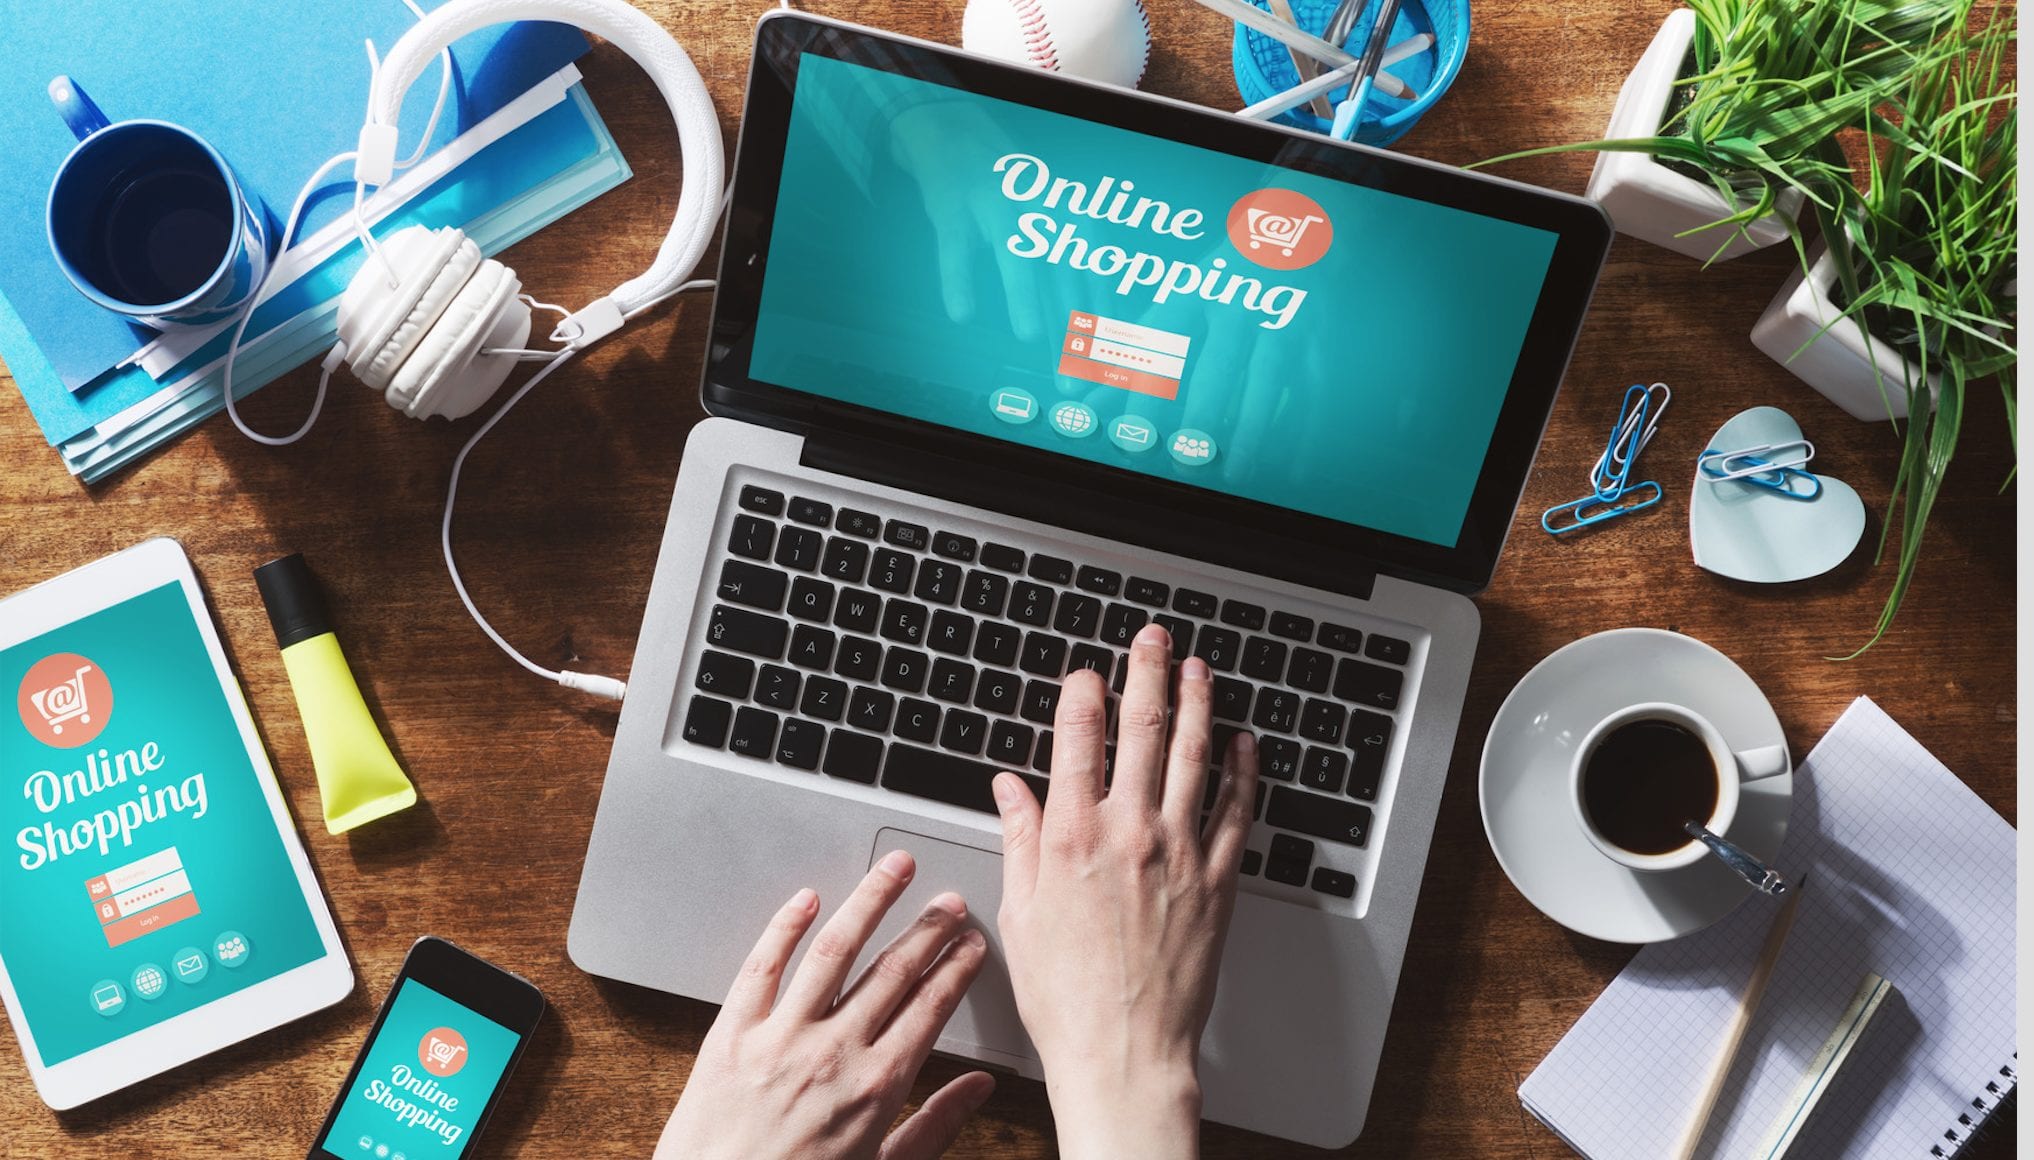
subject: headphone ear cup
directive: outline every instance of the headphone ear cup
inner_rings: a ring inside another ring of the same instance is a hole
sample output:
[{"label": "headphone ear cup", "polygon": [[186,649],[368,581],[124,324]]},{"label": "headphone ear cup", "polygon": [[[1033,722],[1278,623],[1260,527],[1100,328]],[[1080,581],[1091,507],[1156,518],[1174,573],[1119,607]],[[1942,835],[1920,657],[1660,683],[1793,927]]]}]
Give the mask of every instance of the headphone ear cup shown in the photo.
[{"label": "headphone ear cup", "polygon": [[[341,299],[338,335],[348,348],[348,362],[362,382],[376,390],[387,391],[394,376],[484,261],[476,245],[459,230],[448,228],[434,230],[414,225],[398,232],[380,243],[381,259],[370,257],[356,274]],[[384,278],[393,269],[398,284],[391,289]]]},{"label": "headphone ear cup", "polygon": [[487,259],[448,304],[397,371],[385,395],[390,404],[414,418],[462,418],[480,407],[498,388],[517,361],[513,355],[482,355],[481,351],[499,346],[520,348],[527,340],[531,324],[530,307],[516,297],[522,287],[514,272],[496,260]]}]

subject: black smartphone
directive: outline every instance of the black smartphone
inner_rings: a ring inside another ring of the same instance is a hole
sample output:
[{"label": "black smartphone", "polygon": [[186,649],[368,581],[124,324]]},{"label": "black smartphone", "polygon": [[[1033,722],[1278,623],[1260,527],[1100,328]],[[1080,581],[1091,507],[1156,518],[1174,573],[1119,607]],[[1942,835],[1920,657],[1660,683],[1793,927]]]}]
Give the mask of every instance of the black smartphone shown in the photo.
[{"label": "black smartphone", "polygon": [[338,1096],[308,1155],[311,1160],[455,1160],[466,1155],[484,1125],[544,1010],[544,998],[533,984],[436,937],[424,937],[412,947]]}]

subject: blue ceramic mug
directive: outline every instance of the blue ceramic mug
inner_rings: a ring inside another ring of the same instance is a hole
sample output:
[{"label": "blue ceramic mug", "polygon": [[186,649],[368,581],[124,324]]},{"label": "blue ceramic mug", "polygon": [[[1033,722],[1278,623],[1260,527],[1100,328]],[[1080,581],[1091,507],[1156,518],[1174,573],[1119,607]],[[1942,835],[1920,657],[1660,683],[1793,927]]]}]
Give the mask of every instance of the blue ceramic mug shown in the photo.
[{"label": "blue ceramic mug", "polygon": [[58,113],[80,140],[55,173],[48,196],[47,233],[58,266],[82,294],[101,306],[158,329],[175,324],[203,325],[232,318],[258,288],[271,258],[264,214],[218,151],[190,130],[155,119],[110,123],[91,99],[67,77],[59,76],[47,87]]}]

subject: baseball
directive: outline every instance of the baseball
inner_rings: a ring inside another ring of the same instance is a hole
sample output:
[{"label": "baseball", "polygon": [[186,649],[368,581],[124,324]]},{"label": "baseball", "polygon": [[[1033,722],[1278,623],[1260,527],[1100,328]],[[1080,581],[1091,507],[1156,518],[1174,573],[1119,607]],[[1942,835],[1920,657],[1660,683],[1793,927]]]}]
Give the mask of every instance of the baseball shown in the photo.
[{"label": "baseball", "polygon": [[1141,81],[1149,55],[1149,21],[1141,0],[968,0],[963,19],[963,48],[985,56],[1132,88]]}]

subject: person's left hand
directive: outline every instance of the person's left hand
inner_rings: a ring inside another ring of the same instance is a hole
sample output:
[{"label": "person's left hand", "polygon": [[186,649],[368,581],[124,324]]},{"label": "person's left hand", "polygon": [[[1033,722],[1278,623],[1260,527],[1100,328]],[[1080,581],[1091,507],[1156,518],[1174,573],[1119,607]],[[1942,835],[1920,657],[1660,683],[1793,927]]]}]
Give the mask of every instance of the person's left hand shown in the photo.
[{"label": "person's left hand", "polygon": [[964,1073],[927,1098],[917,1112],[885,1138],[934,1042],[984,964],[985,944],[979,931],[962,929],[966,903],[952,892],[940,895],[849,985],[847,975],[866,942],[916,873],[911,855],[898,850],[883,858],[821,931],[781,997],[778,986],[794,952],[819,912],[816,893],[803,889],[780,909],[751,953],[698,1053],[690,1077],[657,1147],[656,1160],[711,1158],[840,1157],[930,1160],[944,1151],[995,1086],[987,1072]]}]

